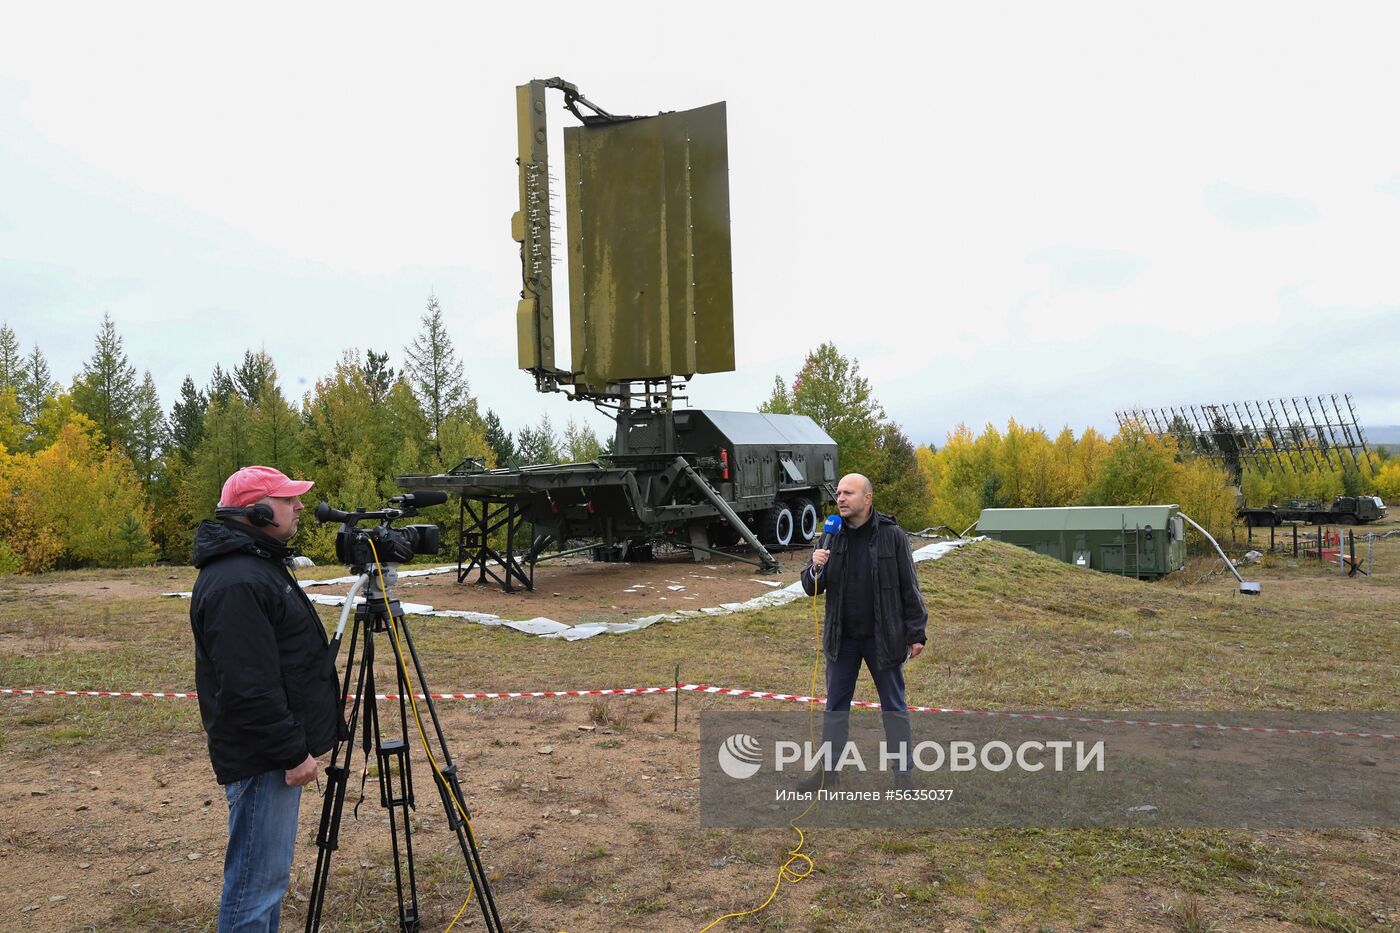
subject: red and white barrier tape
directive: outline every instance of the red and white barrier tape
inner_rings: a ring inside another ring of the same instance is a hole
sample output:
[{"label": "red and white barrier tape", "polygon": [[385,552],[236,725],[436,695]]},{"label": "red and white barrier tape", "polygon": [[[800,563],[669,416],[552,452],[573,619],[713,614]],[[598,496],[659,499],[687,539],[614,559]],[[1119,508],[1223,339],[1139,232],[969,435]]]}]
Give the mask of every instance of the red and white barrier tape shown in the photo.
[{"label": "red and white barrier tape", "polygon": [[106,691],[52,690],[42,689],[10,689],[0,688],[0,695],[49,696],[131,697],[144,698],[179,698],[183,699],[196,698],[197,694],[193,692],[152,692]]},{"label": "red and white barrier tape", "polygon": [[[922,706],[908,706],[909,711],[1053,722],[1127,726],[1201,731],[1382,739],[1396,741],[1400,734],[1334,730],[1127,719],[1044,713]],[[826,698],[773,692],[721,687],[703,684],[680,684],[671,686],[549,691],[529,691],[416,694],[416,698],[450,700],[541,698],[662,694],[684,691],[718,696],[772,700],[810,704],[824,704]],[[144,698],[197,698],[195,692],[113,691],[91,691],[0,688],[0,695],[121,697]],[[879,709],[880,703],[853,700],[852,707]],[[376,700],[398,700],[398,694],[376,694]]]},{"label": "red and white barrier tape", "polygon": [[[1400,734],[1278,727],[1246,726],[1211,723],[1177,722],[1081,716],[1050,713],[1020,712],[910,705],[908,711],[974,716],[981,716],[1038,721],[1131,726],[1226,732],[1366,738],[1393,740],[1400,738]],[[716,695],[780,700],[812,704],[825,702],[825,698],[709,686],[709,685],[681,685],[681,689]],[[866,701],[852,701],[852,707],[879,709],[882,704]]]},{"label": "red and white barrier tape", "polygon": [[[445,693],[428,695],[433,699],[487,699],[532,698],[651,694],[676,692],[676,686],[654,687],[552,691],[493,692],[469,693]],[[0,688],[0,695],[47,696],[70,696],[197,699],[196,692],[110,691],[92,691]],[[398,694],[376,694],[376,700],[396,700],[400,698]],[[414,695],[418,699],[425,699],[429,697],[421,693]]]},{"label": "red and white barrier tape", "polygon": [[[434,699],[491,699],[536,698],[650,694],[671,693],[676,692],[677,686],[598,689],[559,691],[482,692],[478,693],[451,693],[430,695]],[[400,696],[396,694],[377,694],[376,700],[397,700]],[[424,694],[416,694],[416,699],[425,699]]]}]

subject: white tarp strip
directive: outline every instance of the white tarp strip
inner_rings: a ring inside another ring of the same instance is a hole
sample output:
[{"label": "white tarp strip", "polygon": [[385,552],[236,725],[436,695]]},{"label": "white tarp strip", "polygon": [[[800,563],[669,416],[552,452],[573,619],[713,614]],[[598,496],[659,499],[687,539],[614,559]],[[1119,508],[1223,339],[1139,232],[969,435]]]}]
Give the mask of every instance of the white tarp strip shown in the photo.
[{"label": "white tarp strip", "polygon": [[[430,568],[418,568],[398,571],[398,577],[401,578],[449,573],[455,573],[457,569],[455,565],[447,565]],[[316,586],[339,585],[351,585],[359,578],[355,576],[344,576],[331,579],[320,580],[300,581],[300,585],[304,588]]]},{"label": "white tarp strip", "polygon": [[[695,617],[724,615],[782,605],[806,596],[799,580],[784,586],[777,582],[759,580],[763,584],[783,587],[742,602],[724,603],[717,607],[678,610],[640,617],[624,623],[589,622],[571,626],[543,617],[522,621],[507,620],[495,615],[461,610],[435,610],[429,605],[400,602],[407,615],[461,619],[488,626],[509,628],[530,635],[576,641],[602,634],[624,634],[640,630],[662,621],[676,621]],[[938,559],[954,549],[985,538],[977,537],[936,542],[915,550],[912,555],[915,562]],[[450,572],[457,568],[451,566],[399,572],[399,577]],[[312,601],[320,604],[342,606],[346,597],[308,595]],[[302,586],[337,584],[349,585],[355,582],[356,576],[324,581],[309,581]],[[190,598],[190,592],[174,592],[161,594],[168,597]]]}]

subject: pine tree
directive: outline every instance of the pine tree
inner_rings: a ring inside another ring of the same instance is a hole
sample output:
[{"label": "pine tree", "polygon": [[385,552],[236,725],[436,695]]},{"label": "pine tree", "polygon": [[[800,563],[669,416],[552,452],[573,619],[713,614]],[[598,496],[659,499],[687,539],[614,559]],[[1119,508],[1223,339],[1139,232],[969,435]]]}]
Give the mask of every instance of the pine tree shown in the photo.
[{"label": "pine tree", "polygon": [[74,383],[72,395],[76,409],[91,418],[109,448],[124,447],[129,439],[135,410],[138,386],[135,368],[130,363],[110,315],[104,314],[93,355],[84,365],[82,373]]},{"label": "pine tree", "polygon": [[366,385],[374,404],[381,404],[387,398],[389,391],[395,380],[393,368],[388,366],[388,353],[377,353],[373,350],[368,350],[363,368]]},{"label": "pine tree", "polygon": [[18,398],[23,422],[33,431],[37,427],[39,416],[46,399],[50,398],[58,388],[52,377],[47,361],[37,345],[25,359],[18,388]]},{"label": "pine tree", "polygon": [[427,417],[435,442],[444,420],[460,408],[472,404],[462,362],[457,359],[452,342],[443,323],[441,309],[435,296],[430,296],[421,321],[423,330],[410,346],[405,348],[406,360],[404,373]]},{"label": "pine tree", "polygon": [[870,478],[875,489],[875,504],[880,511],[895,516],[906,529],[913,530],[928,527],[932,522],[932,497],[926,476],[920,468],[914,447],[902,430],[894,422],[887,422],[880,426],[878,469]]},{"label": "pine tree", "polygon": [[192,520],[211,516],[217,502],[222,485],[226,478],[240,468],[255,463],[251,456],[251,413],[239,393],[233,392],[224,398],[212,398],[206,408],[200,439],[193,450],[189,463],[181,470],[178,494],[183,515]]},{"label": "pine tree", "polygon": [[138,476],[147,488],[151,487],[159,474],[160,461],[169,436],[169,432],[151,373],[147,369],[142,383],[135,393],[133,417],[127,444],[128,454]]},{"label": "pine tree", "polygon": [[586,462],[598,459],[602,452],[602,445],[592,427],[584,423],[576,422],[571,418],[566,424],[563,441],[563,453],[569,462]]},{"label": "pine tree", "polygon": [[554,431],[549,417],[546,412],[535,427],[524,427],[518,432],[517,455],[521,464],[556,463],[560,461],[559,441]]},{"label": "pine tree", "polygon": [[169,421],[170,439],[175,452],[188,464],[202,436],[204,415],[208,405],[208,398],[196,388],[191,377],[187,375],[182,382],[179,399],[173,405]]},{"label": "pine tree", "polygon": [[117,528],[115,544],[112,552],[114,563],[121,568],[147,563],[154,555],[148,530],[134,513],[126,513]]},{"label": "pine tree", "polygon": [[514,441],[510,432],[504,430],[499,418],[493,410],[488,409],[484,422],[484,432],[486,440],[495,456],[495,465],[501,467],[512,466],[516,464],[517,453]]},{"label": "pine tree", "polygon": [[249,405],[255,405],[266,387],[274,383],[276,378],[275,368],[269,355],[261,349],[256,353],[247,349],[242,364],[234,367],[233,382],[237,390]]},{"label": "pine tree", "polygon": [[215,401],[226,402],[232,396],[238,394],[238,387],[234,380],[220,365],[216,363],[212,372],[209,384],[203,394],[209,404]]},{"label": "pine tree", "polygon": [[289,404],[276,384],[275,378],[266,383],[251,410],[250,424],[251,458],[258,463],[276,466],[286,472],[295,470],[301,466],[303,424],[299,413]]},{"label": "pine tree", "polygon": [[13,388],[18,392],[23,380],[24,359],[21,353],[19,342],[15,333],[8,323],[0,325],[0,389]]}]

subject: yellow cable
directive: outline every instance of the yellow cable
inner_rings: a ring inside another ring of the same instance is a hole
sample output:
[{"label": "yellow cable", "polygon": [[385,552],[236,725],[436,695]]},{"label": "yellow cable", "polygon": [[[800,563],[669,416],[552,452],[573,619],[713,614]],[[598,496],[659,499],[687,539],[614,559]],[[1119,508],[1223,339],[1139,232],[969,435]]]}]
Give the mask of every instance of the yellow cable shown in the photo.
[{"label": "yellow cable", "polygon": [[[476,842],[470,819],[462,804],[452,792],[452,785],[448,782],[432,753],[421,719],[412,685],[412,680],[399,643],[398,633],[382,572],[382,568],[372,539],[366,538],[375,561],[375,567],[387,613],[392,644],[399,662],[399,667],[404,673],[404,685],[424,752],[436,776],[449,791],[448,796],[452,798],[454,806],[463,819],[471,843],[474,849]],[[444,932],[450,933],[470,903],[475,890],[475,884],[469,890],[467,898]],[[481,865],[481,872],[485,882],[485,866]]]},{"label": "yellow cable", "polygon": [[[797,824],[811,809],[815,804],[818,794],[814,794],[813,799],[797,817],[789,821],[789,826],[798,834],[798,845],[788,852],[788,858],[779,866],[778,875],[772,890],[763,903],[752,909],[729,913],[716,918],[697,933],[705,933],[724,920],[755,914],[764,909],[774,900],[783,882],[796,884],[810,876],[815,870],[814,860],[802,851],[805,846],[805,835]],[[821,652],[821,623],[817,614],[817,592],[814,578],[814,590],[812,600],[812,612],[816,635],[816,649],[814,654],[809,697],[814,697],[818,665]],[[815,738],[813,723],[814,704],[809,702],[809,743]],[[805,862],[805,870],[795,871],[791,866],[797,861]],[[825,768],[818,790],[824,785]]]}]

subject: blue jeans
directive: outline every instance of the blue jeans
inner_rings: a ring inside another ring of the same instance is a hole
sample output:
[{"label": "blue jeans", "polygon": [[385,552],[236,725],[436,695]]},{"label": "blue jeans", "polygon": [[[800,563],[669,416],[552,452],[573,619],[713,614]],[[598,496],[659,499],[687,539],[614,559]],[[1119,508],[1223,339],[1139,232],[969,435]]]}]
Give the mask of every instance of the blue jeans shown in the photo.
[{"label": "blue jeans", "polygon": [[224,785],[229,807],[229,838],[225,856],[224,881],[219,914],[218,933],[276,933],[279,926],[282,900],[288,887],[297,831],[301,788],[286,785],[284,771],[276,770]]},{"label": "blue jeans", "polygon": [[907,774],[911,768],[912,730],[905,697],[905,686],[902,664],[882,671],[877,668],[877,643],[874,637],[860,639],[841,639],[837,660],[827,662],[827,699],[823,721],[823,743],[830,743],[832,765],[838,761],[848,738],[849,714],[858,676],[862,663],[869,669],[879,696],[887,749],[903,749],[895,770]]}]

